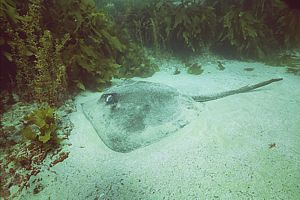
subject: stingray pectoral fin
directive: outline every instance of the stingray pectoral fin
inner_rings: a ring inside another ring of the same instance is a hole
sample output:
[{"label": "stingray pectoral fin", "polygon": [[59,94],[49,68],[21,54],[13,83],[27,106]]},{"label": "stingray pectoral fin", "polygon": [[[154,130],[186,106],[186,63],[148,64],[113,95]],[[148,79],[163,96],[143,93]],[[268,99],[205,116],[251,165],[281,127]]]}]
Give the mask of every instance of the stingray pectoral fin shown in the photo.
[{"label": "stingray pectoral fin", "polygon": [[192,97],[195,101],[200,102],[202,102],[214,100],[225,97],[231,95],[235,94],[248,92],[252,90],[257,89],[257,88],[265,86],[274,82],[280,81],[284,79],[282,78],[275,78],[277,79],[272,79],[262,82],[261,82],[257,84],[245,86],[234,90],[231,90],[217,94],[210,95],[206,96],[194,96]]}]

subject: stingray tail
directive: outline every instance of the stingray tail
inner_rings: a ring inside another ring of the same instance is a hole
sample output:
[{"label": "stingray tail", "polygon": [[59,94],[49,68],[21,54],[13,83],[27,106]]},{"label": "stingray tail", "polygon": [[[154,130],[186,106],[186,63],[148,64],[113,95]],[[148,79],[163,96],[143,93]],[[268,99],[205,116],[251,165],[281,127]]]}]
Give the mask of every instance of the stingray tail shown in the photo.
[{"label": "stingray tail", "polygon": [[275,78],[277,79],[272,79],[262,82],[261,82],[257,84],[245,86],[237,89],[231,90],[217,94],[205,96],[194,96],[192,97],[195,101],[200,102],[204,102],[218,99],[224,97],[229,96],[235,94],[248,92],[257,88],[265,86],[271,83],[283,80],[282,78]]}]

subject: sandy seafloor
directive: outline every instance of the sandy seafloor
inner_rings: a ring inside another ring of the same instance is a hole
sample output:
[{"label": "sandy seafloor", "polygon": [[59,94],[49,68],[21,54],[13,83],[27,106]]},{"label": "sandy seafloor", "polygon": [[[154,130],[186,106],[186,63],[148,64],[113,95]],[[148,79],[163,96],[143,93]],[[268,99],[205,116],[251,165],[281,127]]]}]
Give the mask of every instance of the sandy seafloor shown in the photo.
[{"label": "sandy seafloor", "polygon": [[[32,194],[32,187],[25,191],[18,199],[43,200],[43,199],[64,200],[70,199],[79,200],[89,199],[93,200],[102,199],[125,200],[145,199],[149,200],[172,199],[188,200],[207,199],[300,199],[300,77],[285,73],[285,68],[270,67],[260,63],[251,63],[227,60],[224,65],[226,69],[222,71],[217,70],[216,63],[208,62],[203,65],[204,73],[200,75],[190,75],[183,71],[178,75],[172,75],[176,65],[181,66],[176,61],[162,62],[161,66],[162,70],[151,77],[141,80],[163,83],[174,87],[186,94],[207,94],[237,88],[248,84],[252,84],[281,76],[284,80],[251,92],[231,96],[220,99],[199,104],[201,111],[197,119],[179,131],[149,146],[127,153],[117,153],[106,147],[96,133],[92,126],[84,116],[80,107],[81,103],[100,95],[100,93],[92,93],[86,92],[76,97],[77,111],[71,114],[71,120],[75,126],[70,137],[69,158],[55,166],[50,171],[46,170],[38,175],[44,188],[39,194]],[[244,67],[253,67],[254,71],[244,71]],[[277,144],[272,149],[268,146],[273,143]]]}]

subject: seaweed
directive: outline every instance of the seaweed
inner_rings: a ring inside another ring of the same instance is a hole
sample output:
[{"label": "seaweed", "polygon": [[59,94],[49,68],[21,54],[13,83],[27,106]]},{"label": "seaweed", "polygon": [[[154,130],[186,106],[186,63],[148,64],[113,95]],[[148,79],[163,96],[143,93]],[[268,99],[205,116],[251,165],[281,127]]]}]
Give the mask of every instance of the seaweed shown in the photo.
[{"label": "seaweed", "polygon": [[33,141],[37,141],[43,143],[47,143],[51,141],[56,143],[58,141],[57,138],[56,131],[57,127],[55,114],[55,110],[47,105],[46,105],[37,109],[30,114],[24,117],[23,122],[24,127],[21,131],[21,133],[25,138]]},{"label": "seaweed", "polygon": [[150,62],[150,61],[145,55],[144,49],[141,47],[133,43],[130,43],[127,50],[124,55],[120,58],[119,62],[122,67],[120,68],[118,77],[126,77],[128,78],[136,76],[144,77],[148,77],[153,75],[159,69],[158,66]]},{"label": "seaweed", "polygon": [[177,75],[181,73],[181,72],[177,67],[173,73],[173,75]]},{"label": "seaweed", "polygon": [[[102,3],[107,11],[97,9],[94,1],[86,0],[67,0],[63,1],[55,0],[44,1],[40,0],[17,1],[9,0],[2,0],[0,4],[0,16],[1,24],[0,49],[1,71],[0,79],[1,87],[10,92],[15,90],[22,100],[33,102],[47,102],[51,105],[58,105],[62,103],[70,92],[89,89],[102,89],[110,84],[111,78],[116,77],[150,76],[159,68],[150,62],[145,53],[144,47],[154,48],[156,54],[162,50],[185,56],[194,52],[198,53],[210,51],[211,47],[229,47],[229,53],[235,58],[249,58],[262,59],[283,48],[298,48],[300,43],[299,38],[300,16],[298,10],[290,10],[280,1],[260,0],[200,1],[183,0],[178,2],[160,0],[139,2],[129,1],[97,1],[98,8]],[[289,71],[295,71],[293,67]],[[219,38],[215,39],[218,34]]]},{"label": "seaweed", "polygon": [[244,71],[250,72],[255,70],[253,69],[255,68],[250,67],[246,67],[245,69],[244,67]]},{"label": "seaweed", "polygon": [[270,37],[270,32],[269,34],[265,25],[261,20],[256,18],[251,11],[245,10],[237,6],[231,6],[231,7],[224,17],[223,24],[223,31],[219,37],[219,41],[227,43],[234,48],[240,57],[244,57],[261,58],[265,57],[265,45],[264,40],[267,40],[267,37]]},{"label": "seaweed", "polygon": [[[215,34],[216,16],[213,7],[203,5],[198,2],[183,1],[179,4],[175,4],[169,1],[154,1],[150,3],[145,3],[145,5],[141,7],[130,7],[125,16],[125,20],[121,19],[127,23],[123,25],[123,26],[130,30],[132,37],[142,45],[153,47],[156,51],[162,49],[176,52],[182,52],[183,50],[190,51],[197,51],[202,50],[205,45],[209,45]],[[115,19],[119,21],[120,19]]]},{"label": "seaweed", "polygon": [[278,67],[286,67],[287,69],[286,71],[295,75],[300,75],[300,57],[299,53],[296,52],[298,51],[287,51],[287,52],[279,54],[279,55],[272,57],[269,58],[265,60],[265,63],[271,66]]},{"label": "seaweed", "polygon": [[[184,0],[176,2],[172,1],[154,0],[156,1],[143,1],[136,4],[131,1],[126,1],[121,3],[113,1],[113,10],[114,19],[122,28],[127,29],[132,38],[141,45],[152,48],[157,52],[164,50],[181,55],[186,53],[201,52],[212,50],[216,50],[220,53],[228,54],[234,58],[248,59],[252,58],[261,60],[281,50],[285,47],[297,47],[299,43],[299,11],[295,10],[289,10],[282,1],[278,0],[274,1],[270,0],[233,0],[207,1],[203,2],[199,1]],[[120,12],[116,12],[117,8]]]},{"label": "seaweed", "polygon": [[168,25],[165,30],[166,35],[172,38],[171,41],[173,42],[184,42],[183,48],[189,48],[193,51],[200,50],[206,45],[208,45],[210,40],[214,38],[216,21],[216,15],[213,7],[205,6],[195,3],[187,4],[188,5],[183,4],[177,7],[173,12],[173,22],[170,28]]},{"label": "seaweed", "polygon": [[64,62],[67,67],[67,73],[70,84],[82,90],[87,89],[101,89],[109,85],[112,77],[129,76],[148,76],[153,74],[154,72],[144,54],[144,51],[137,45],[133,44],[127,35],[126,31],[119,28],[107,15],[104,11],[100,11],[96,9],[95,4],[90,0],[62,1],[52,0],[47,2],[47,8],[51,8],[44,11],[44,24],[57,35],[61,35],[66,32],[70,33],[70,41],[62,53]]},{"label": "seaweed", "polygon": [[86,88],[94,88],[109,84],[112,77],[117,74],[119,66],[116,62],[116,57],[125,50],[126,47],[115,34],[113,30],[113,24],[103,12],[97,11],[92,1],[83,0],[69,1],[60,1],[53,0],[47,1],[43,12],[44,20],[43,22],[47,28],[52,31],[55,35],[60,36],[66,33],[70,33],[70,39],[62,53],[64,63],[67,67],[67,74],[71,88],[77,88],[81,89]]},{"label": "seaweed", "polygon": [[25,20],[25,18],[19,15],[17,11],[17,7],[15,1],[11,0],[2,0],[0,3],[0,17],[4,18],[4,19],[8,20],[14,24],[18,23],[20,21]]},{"label": "seaweed", "polygon": [[1,24],[0,29],[0,64],[1,62],[0,69],[0,89],[10,91],[14,87],[15,87],[14,79],[16,72],[16,66],[13,62],[13,59],[11,50],[7,42],[11,40],[11,38],[7,33],[7,28],[8,30],[11,26],[15,27],[18,22],[22,20],[24,20],[25,19],[18,14],[16,5],[14,1],[10,0],[2,0],[4,1],[0,1],[0,20]]},{"label": "seaweed", "polygon": [[225,70],[224,64],[220,61],[217,61],[218,65],[218,70],[222,71]]},{"label": "seaweed", "polygon": [[[54,165],[67,157],[68,153],[66,148],[68,144],[61,141],[69,136],[72,128],[72,124],[66,113],[71,112],[74,108],[70,101],[63,106],[57,109],[51,108],[47,105],[33,104],[27,104],[19,102],[11,107],[9,110],[1,115],[0,132],[0,153],[1,157],[0,162],[0,180],[1,184],[0,191],[0,199],[11,199],[18,198],[22,191],[30,187],[34,188],[38,186],[40,181],[38,174],[46,168],[49,169]],[[46,130],[50,130],[50,127],[56,126],[55,132],[51,130],[50,141],[47,134],[45,134],[43,138],[42,135],[35,136],[35,139],[31,140],[26,139],[22,132],[27,126],[31,126],[33,130],[27,129],[30,138],[34,138],[31,132],[36,131],[35,133],[46,133]]]},{"label": "seaweed", "polygon": [[188,68],[187,72],[190,74],[198,75],[202,74],[204,70],[203,70],[201,65],[197,63],[195,63],[190,66],[188,66]]},{"label": "seaweed", "polygon": [[276,143],[271,143],[267,146],[269,146],[269,149],[275,148],[276,147]]},{"label": "seaweed", "polygon": [[[140,48],[132,44],[124,31],[117,28],[115,23],[103,12],[96,9],[93,1],[85,0],[65,1],[49,0],[51,1],[33,0],[19,2],[16,6],[13,1],[6,0],[0,3],[1,9],[0,17],[3,21],[5,26],[1,31],[0,45],[1,53],[1,61],[4,57],[6,63],[11,63],[15,66],[14,71],[10,72],[9,65],[1,66],[1,70],[8,71],[1,77],[1,82],[11,82],[11,88],[16,89],[22,100],[30,102],[45,102],[56,106],[61,104],[66,98],[70,92],[79,90],[102,88],[109,85],[112,77],[121,75],[120,68],[122,65],[130,72],[130,76],[148,76],[154,73],[154,68],[150,66],[149,62]],[[128,64],[133,60],[132,64]]]},{"label": "seaweed", "polygon": [[287,67],[287,72],[296,75],[300,75],[300,56],[298,55],[288,54],[284,54],[279,57],[278,64],[282,65]]},{"label": "seaweed", "polygon": [[298,10],[292,9],[292,10],[286,7],[281,10],[281,15],[278,19],[277,22],[278,24],[277,33],[282,36],[283,40],[285,46],[289,48],[300,48],[300,11]]},{"label": "seaweed", "polygon": [[67,81],[66,80],[65,71],[66,69],[61,59],[60,52],[69,38],[67,33],[63,38],[54,38],[52,34],[49,30],[43,28],[40,23],[41,17],[41,0],[30,0],[28,4],[28,9],[24,11],[26,13],[14,24],[8,23],[6,33],[9,38],[7,42],[11,50],[10,60],[16,64],[15,84],[19,95],[23,99],[28,101],[47,102],[52,105],[59,103],[65,98]]}]

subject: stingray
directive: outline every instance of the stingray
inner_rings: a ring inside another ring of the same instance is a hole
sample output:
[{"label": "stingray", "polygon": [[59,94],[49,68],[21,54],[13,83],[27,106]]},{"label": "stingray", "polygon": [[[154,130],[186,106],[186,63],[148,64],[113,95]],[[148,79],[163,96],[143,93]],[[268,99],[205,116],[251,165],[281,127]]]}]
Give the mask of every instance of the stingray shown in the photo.
[{"label": "stingray", "polygon": [[154,143],[186,126],[199,115],[199,107],[196,102],[204,102],[221,98],[235,94],[247,92],[283,79],[279,78],[266,81],[253,85],[244,86],[238,89],[226,91],[224,92],[206,96],[190,96],[183,94],[174,88],[163,84],[143,81],[129,82],[111,87],[104,91],[102,95],[82,104],[83,113],[94,128],[106,146],[114,151],[126,153]]}]

